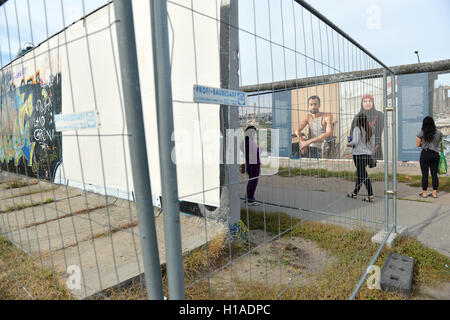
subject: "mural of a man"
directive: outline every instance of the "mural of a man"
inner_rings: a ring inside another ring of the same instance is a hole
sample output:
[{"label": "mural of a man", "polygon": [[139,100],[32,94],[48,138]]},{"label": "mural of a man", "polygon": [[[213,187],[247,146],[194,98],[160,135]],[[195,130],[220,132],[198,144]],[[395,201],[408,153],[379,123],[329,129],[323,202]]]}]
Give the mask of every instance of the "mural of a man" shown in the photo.
[{"label": "mural of a man", "polygon": [[[307,117],[300,122],[299,127],[295,132],[300,141],[299,144],[299,149],[302,157],[317,158],[322,158],[322,146],[325,139],[331,137],[333,134],[333,119],[331,113],[320,112],[320,98],[317,96],[312,96],[308,98],[308,111]],[[301,132],[307,125],[309,128],[309,133],[306,139],[302,136]]]}]

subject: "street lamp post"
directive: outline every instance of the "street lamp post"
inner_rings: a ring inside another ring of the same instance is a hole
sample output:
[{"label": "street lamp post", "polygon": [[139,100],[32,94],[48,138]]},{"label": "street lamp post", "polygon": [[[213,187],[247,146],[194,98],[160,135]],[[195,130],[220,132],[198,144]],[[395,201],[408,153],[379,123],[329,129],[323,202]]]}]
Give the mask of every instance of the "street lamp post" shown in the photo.
[{"label": "street lamp post", "polygon": [[420,51],[416,50],[413,52],[417,55],[418,63],[420,64],[419,52]]}]

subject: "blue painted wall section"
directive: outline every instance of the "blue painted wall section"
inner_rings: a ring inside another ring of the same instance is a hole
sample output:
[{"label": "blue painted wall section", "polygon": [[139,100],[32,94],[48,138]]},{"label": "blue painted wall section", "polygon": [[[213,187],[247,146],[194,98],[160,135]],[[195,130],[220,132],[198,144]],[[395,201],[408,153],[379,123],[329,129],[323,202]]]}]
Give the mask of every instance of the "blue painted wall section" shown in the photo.
[{"label": "blue painted wall section", "polygon": [[[278,156],[283,157],[290,157],[292,152],[292,140],[291,136],[292,132],[292,125],[291,121],[292,113],[292,105],[291,90],[280,92],[273,92],[272,105],[272,129],[276,129],[279,130],[279,150]],[[271,142],[272,148],[275,144],[274,141]],[[272,139],[274,139],[274,135],[272,132]],[[272,154],[275,152],[272,149]]]},{"label": "blue painted wall section", "polygon": [[428,73],[422,73],[418,74],[398,75],[398,145],[399,151],[398,156],[398,160],[403,161],[419,161],[420,149],[416,147],[416,135],[421,129],[423,118],[429,114],[429,110],[428,87],[429,83],[428,78]]}]

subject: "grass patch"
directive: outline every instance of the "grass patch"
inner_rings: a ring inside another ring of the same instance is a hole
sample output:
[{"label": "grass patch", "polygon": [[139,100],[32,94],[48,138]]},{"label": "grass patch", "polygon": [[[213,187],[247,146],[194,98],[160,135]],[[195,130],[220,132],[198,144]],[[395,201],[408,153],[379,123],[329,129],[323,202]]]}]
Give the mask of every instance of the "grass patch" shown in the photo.
[{"label": "grass patch", "polygon": [[[320,169],[308,168],[310,169],[296,168],[280,167],[278,171],[278,175],[284,177],[307,176],[312,176],[320,178],[331,178],[329,177],[339,178],[348,181],[354,181],[355,177],[355,171],[335,171],[324,169]],[[401,183],[405,183],[413,187],[421,187],[422,175],[413,175],[397,174],[397,181]],[[444,176],[439,176],[439,191],[450,193],[450,177]],[[377,181],[382,181],[385,177],[384,172],[378,172],[376,173],[369,174],[370,179]],[[431,177],[429,177],[429,185],[432,185]],[[392,180],[392,174],[389,174],[389,179]]]},{"label": "grass patch", "polygon": [[278,170],[278,175],[283,177],[306,176],[312,176],[322,178],[328,178],[332,177],[341,178],[348,180],[352,180],[355,173],[354,171],[333,171],[325,169],[321,169],[309,168],[306,169],[302,168],[296,168],[280,167]]},{"label": "grass patch", "polygon": [[[93,240],[109,236],[120,231],[126,230],[137,226],[138,225],[138,221],[136,219],[135,221],[123,223],[116,227],[112,227],[108,230],[103,231],[84,238],[75,242],[58,249],[58,251],[77,246],[78,244],[79,243]],[[43,253],[47,256],[51,254],[47,251]],[[75,214],[70,214],[66,216],[72,216]],[[53,220],[57,220],[59,219],[55,219]]]},{"label": "grass patch", "polygon": [[6,190],[20,188],[27,186],[35,185],[39,183],[37,181],[33,182],[15,181],[8,183],[5,188]]},{"label": "grass patch", "polygon": [[423,200],[417,199],[411,199],[400,197],[399,197],[396,199],[401,200],[412,201],[426,203],[430,203],[430,201]]},{"label": "grass patch", "polygon": [[63,300],[70,300],[75,299],[66,288],[62,279],[56,274],[45,268],[42,268],[37,261],[14,246],[11,242],[0,236],[0,300],[27,300],[31,299],[50,300],[60,299]]},{"label": "grass patch", "polygon": [[[421,175],[417,175],[409,176],[411,175],[398,174],[397,177],[398,182],[406,183],[411,186],[414,187],[421,187],[422,185],[422,177]],[[439,186],[438,190],[450,193],[450,177],[442,176],[438,176],[439,178]],[[432,187],[432,182],[431,177],[429,177],[428,185]]]},{"label": "grass patch", "polygon": [[122,224],[116,227],[112,227],[111,229],[104,232],[98,233],[86,239],[81,240],[83,241],[86,241],[94,239],[96,239],[112,235],[113,234],[123,230],[129,229],[138,225],[138,221],[136,219],[135,221],[122,223]]},{"label": "grass patch", "polygon": [[39,206],[47,204],[54,202],[54,199],[50,198],[47,198],[46,200],[39,202],[31,201],[31,203],[20,204],[18,205],[12,206],[8,206],[6,210],[4,210],[0,211],[0,214],[12,212],[18,210],[26,209],[27,208]]},{"label": "grass patch", "polygon": [[15,198],[21,196],[19,197],[24,197],[30,195],[47,192],[50,191],[55,190],[59,188],[60,187],[56,185],[52,185],[50,188],[46,188],[38,190],[29,190],[21,191],[20,195],[11,195],[3,198],[3,200],[5,200]]},{"label": "grass patch", "polygon": [[99,205],[101,206],[93,207],[95,208],[84,209],[71,213],[59,216],[55,218],[40,222],[33,223],[27,226],[28,227],[34,227],[51,222],[70,217],[78,215],[87,214],[93,211],[100,209],[106,208],[108,206],[104,205]]}]

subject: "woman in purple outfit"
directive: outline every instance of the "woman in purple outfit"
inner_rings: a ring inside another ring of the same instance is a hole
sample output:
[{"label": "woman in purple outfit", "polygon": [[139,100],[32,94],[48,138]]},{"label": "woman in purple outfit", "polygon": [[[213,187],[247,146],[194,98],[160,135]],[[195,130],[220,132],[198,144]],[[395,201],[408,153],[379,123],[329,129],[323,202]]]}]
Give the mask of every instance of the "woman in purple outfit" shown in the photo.
[{"label": "woman in purple outfit", "polygon": [[253,206],[260,204],[255,200],[255,193],[258,182],[258,178],[260,174],[261,161],[260,160],[260,150],[256,143],[255,139],[257,130],[255,126],[249,125],[245,130],[245,137],[244,146],[241,146],[241,150],[244,152],[245,158],[245,163],[243,167],[242,173],[246,172],[249,176],[249,180],[247,185],[247,189],[246,200],[248,205]]}]

